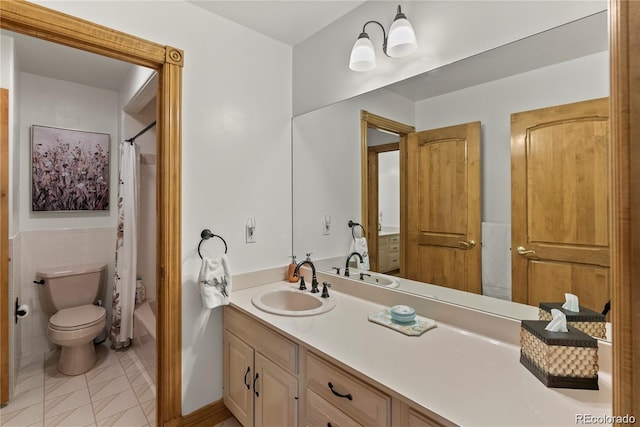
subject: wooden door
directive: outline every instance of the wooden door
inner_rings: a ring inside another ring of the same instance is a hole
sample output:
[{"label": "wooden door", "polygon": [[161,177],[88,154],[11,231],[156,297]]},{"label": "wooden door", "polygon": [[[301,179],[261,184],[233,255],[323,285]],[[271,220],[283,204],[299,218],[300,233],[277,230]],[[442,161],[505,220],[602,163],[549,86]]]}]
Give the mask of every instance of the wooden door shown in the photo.
[{"label": "wooden door", "polygon": [[260,427],[278,426],[285,427],[294,427],[298,425],[298,382],[296,378],[256,351],[255,358],[255,366],[258,379],[254,384],[255,426]]},{"label": "wooden door", "polygon": [[480,121],[438,129],[409,134],[407,146],[406,175],[407,236],[406,241],[406,277],[418,281],[481,294],[481,253],[479,244],[481,240],[480,171]]},{"label": "wooden door", "polygon": [[609,143],[608,98],[594,100],[511,114],[512,184],[512,293],[514,301],[536,306],[541,302],[560,302],[565,300],[564,292],[577,294],[581,305],[600,312],[610,297],[609,270],[609,172],[608,149]]},{"label": "wooden door", "polygon": [[253,383],[256,372],[253,364],[254,351],[251,347],[235,336],[227,331],[224,332],[223,379],[223,399],[225,405],[233,414],[243,426],[248,426],[253,425],[254,408],[253,407]]},{"label": "wooden door", "polygon": [[9,300],[9,287],[8,218],[8,199],[9,195],[8,180],[8,169],[9,165],[8,156],[8,90],[0,88],[0,268],[2,272],[0,276],[0,404],[6,403],[9,399]]}]

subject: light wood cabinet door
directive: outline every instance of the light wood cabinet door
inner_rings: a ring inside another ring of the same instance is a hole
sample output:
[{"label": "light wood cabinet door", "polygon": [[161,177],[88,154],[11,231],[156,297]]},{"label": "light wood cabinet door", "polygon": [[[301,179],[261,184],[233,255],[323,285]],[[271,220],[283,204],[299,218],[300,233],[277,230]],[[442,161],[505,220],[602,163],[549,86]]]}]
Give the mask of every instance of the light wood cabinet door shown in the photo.
[{"label": "light wood cabinet door", "polygon": [[255,427],[293,427],[298,425],[298,382],[296,378],[282,369],[259,353],[255,353],[256,380],[253,385],[255,410]]},{"label": "light wood cabinet door", "polygon": [[224,335],[224,344],[223,367],[224,371],[223,380],[223,384],[224,390],[223,394],[224,404],[233,414],[243,426],[248,426],[253,425],[253,394],[252,383],[255,375],[253,359],[254,357],[254,349],[229,332],[225,330]]}]

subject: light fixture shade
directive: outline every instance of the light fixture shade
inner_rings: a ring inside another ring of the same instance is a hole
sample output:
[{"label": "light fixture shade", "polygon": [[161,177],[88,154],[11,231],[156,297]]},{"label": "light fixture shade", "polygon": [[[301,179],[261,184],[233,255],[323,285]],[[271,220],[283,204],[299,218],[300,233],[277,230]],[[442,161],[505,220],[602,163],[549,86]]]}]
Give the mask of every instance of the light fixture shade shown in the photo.
[{"label": "light fixture shade", "polygon": [[350,58],[349,68],[354,71],[369,71],[376,67],[376,60],[374,48],[367,34],[362,32],[353,46]]},{"label": "light fixture shade", "polygon": [[391,57],[403,57],[415,52],[417,49],[417,43],[415,33],[413,27],[404,14],[399,11],[394,20],[389,31],[389,34],[387,44],[387,54]]}]

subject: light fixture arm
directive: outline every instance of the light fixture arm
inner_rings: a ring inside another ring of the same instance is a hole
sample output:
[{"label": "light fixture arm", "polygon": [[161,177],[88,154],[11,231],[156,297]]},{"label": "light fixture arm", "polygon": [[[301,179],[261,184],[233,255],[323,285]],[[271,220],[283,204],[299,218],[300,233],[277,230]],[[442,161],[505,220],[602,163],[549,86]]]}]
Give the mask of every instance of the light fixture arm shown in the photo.
[{"label": "light fixture arm", "polygon": [[387,53],[387,35],[383,25],[379,22],[374,20],[370,20],[372,21],[367,21],[363,26],[362,34],[367,34],[365,30],[367,25],[371,23],[374,23],[379,25],[383,32],[383,51],[386,56],[389,57]]}]

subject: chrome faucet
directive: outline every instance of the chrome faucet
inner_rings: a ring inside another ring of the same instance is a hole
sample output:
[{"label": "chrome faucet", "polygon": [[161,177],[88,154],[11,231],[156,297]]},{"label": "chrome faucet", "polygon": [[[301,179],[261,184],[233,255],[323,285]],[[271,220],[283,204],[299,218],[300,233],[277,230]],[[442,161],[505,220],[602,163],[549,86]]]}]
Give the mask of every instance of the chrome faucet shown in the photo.
[{"label": "chrome faucet", "polygon": [[362,264],[364,261],[362,256],[359,252],[355,252],[350,253],[347,257],[345,265],[345,270],[344,275],[345,277],[349,277],[349,263],[352,257],[355,255],[359,258],[359,259]]},{"label": "chrome faucet", "polygon": [[[315,266],[311,260],[307,259],[298,263],[295,268],[294,273],[294,277],[299,277],[299,270],[302,265],[307,264],[311,267],[312,271],[312,286],[311,293],[319,293]],[[304,279],[304,275],[301,278],[299,290],[306,290]]]}]

